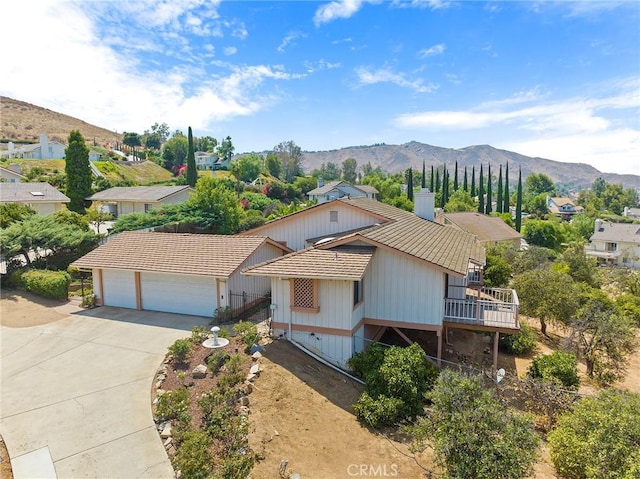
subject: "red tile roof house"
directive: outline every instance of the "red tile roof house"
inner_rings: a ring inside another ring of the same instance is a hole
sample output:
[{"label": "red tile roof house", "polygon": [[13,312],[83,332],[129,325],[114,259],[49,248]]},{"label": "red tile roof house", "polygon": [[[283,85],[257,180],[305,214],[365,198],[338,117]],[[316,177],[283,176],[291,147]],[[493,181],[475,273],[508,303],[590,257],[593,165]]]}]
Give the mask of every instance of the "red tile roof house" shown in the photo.
[{"label": "red tile roof house", "polygon": [[266,295],[270,290],[269,279],[240,275],[241,269],[281,256],[291,250],[263,236],[237,236],[142,232],[123,232],[70,265],[92,273],[94,290],[98,304],[142,310],[149,310],[212,317],[217,308],[235,307],[231,301],[232,293],[248,293],[252,295]]},{"label": "red tile roof house", "polygon": [[473,235],[453,227],[433,222],[434,194],[423,191],[415,195],[416,215],[368,198],[343,198],[320,204],[265,224],[246,233],[265,235],[298,251],[244,269],[243,275],[271,277],[272,327],[274,332],[341,368],[346,368],[348,359],[365,348],[369,342],[379,340],[390,327],[401,337],[409,341],[407,334],[410,330],[428,332],[437,342],[436,358],[441,359],[443,334],[447,327],[491,332],[495,334],[493,365],[497,365],[498,333],[515,334],[519,331],[517,294],[511,289],[480,289],[482,267],[485,261],[484,249]]}]

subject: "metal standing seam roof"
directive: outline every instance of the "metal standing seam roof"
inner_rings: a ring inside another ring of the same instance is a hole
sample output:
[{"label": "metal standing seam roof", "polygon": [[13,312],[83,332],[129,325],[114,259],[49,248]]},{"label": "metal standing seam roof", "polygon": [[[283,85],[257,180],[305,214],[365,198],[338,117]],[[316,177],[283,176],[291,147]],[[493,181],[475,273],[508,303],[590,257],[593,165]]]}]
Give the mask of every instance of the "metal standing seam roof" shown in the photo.
[{"label": "metal standing seam roof", "polygon": [[115,269],[209,276],[227,278],[239,268],[247,258],[263,244],[269,243],[285,251],[291,251],[264,236],[244,236],[140,232],[124,232],[74,262],[71,266],[83,269]]},{"label": "metal standing seam roof", "polygon": [[375,247],[357,246],[341,246],[328,250],[313,248],[309,248],[269,261],[244,269],[243,274],[262,276],[283,276],[296,278],[352,280],[356,281],[361,280],[370,261],[375,251]]},{"label": "metal standing seam roof", "polygon": [[167,197],[185,190],[191,190],[192,188],[183,185],[181,186],[148,186],[126,187],[115,187],[104,190],[85,198],[90,201],[159,201]]},{"label": "metal standing seam roof", "polygon": [[70,199],[51,185],[45,182],[38,182],[30,183],[26,182],[14,183],[4,182],[0,184],[0,202],[4,203],[17,202],[39,203],[62,202],[69,202]]}]

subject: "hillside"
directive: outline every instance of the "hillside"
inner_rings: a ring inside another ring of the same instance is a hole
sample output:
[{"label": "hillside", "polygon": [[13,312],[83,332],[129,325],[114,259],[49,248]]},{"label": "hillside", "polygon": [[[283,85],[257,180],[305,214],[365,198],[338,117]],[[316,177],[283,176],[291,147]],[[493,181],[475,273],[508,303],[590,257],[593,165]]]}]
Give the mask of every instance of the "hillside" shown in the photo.
[{"label": "hillside", "polygon": [[22,141],[38,143],[40,133],[46,133],[51,140],[66,144],[69,133],[73,130],[80,130],[88,145],[95,145],[107,148],[111,147],[116,139],[121,142],[122,136],[103,128],[85,122],[73,117],[24,102],[6,97],[0,96],[0,140]]},{"label": "hillside", "polygon": [[340,165],[346,158],[353,158],[361,165],[370,162],[373,167],[379,166],[386,171],[393,173],[404,171],[410,166],[417,170],[421,170],[423,161],[428,169],[446,164],[451,172],[456,160],[461,173],[466,165],[470,173],[472,166],[476,167],[476,176],[482,163],[486,175],[487,165],[491,165],[493,175],[497,176],[499,166],[508,163],[510,170],[510,182],[513,186],[517,180],[518,167],[522,168],[523,178],[532,173],[544,173],[557,182],[563,183],[575,189],[582,189],[590,186],[596,178],[603,177],[608,183],[621,184],[625,187],[640,188],[640,175],[623,175],[601,172],[588,164],[559,162],[548,159],[528,157],[517,153],[494,148],[488,145],[478,145],[457,149],[443,148],[414,141],[401,145],[384,145],[349,147],[328,151],[304,152],[304,169],[310,171],[320,167],[322,163],[332,162]]}]

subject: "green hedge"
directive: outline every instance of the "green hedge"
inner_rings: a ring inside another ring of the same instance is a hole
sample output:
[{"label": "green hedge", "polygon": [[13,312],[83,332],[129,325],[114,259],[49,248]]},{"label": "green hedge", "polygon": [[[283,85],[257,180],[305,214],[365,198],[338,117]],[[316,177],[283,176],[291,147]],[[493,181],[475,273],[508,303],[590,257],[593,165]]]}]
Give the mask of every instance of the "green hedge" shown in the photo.
[{"label": "green hedge", "polygon": [[69,287],[71,281],[71,277],[67,272],[61,271],[39,270],[29,270],[22,272],[19,276],[19,283],[23,286],[25,290],[44,297],[56,299],[67,299]]}]

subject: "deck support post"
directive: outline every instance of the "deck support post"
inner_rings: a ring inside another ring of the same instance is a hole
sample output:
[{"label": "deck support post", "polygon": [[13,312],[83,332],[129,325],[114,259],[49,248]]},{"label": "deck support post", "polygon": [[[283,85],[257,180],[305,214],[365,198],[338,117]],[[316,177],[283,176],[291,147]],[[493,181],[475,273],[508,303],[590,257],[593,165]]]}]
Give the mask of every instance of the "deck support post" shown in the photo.
[{"label": "deck support post", "polygon": [[500,334],[497,330],[494,334],[493,355],[493,368],[495,372],[497,370],[498,360],[498,355],[499,335]]},{"label": "deck support post", "polygon": [[437,344],[437,364],[439,368],[441,366],[442,348],[442,329],[438,329],[437,332],[438,343]]}]

